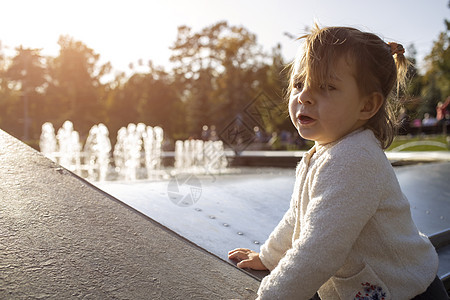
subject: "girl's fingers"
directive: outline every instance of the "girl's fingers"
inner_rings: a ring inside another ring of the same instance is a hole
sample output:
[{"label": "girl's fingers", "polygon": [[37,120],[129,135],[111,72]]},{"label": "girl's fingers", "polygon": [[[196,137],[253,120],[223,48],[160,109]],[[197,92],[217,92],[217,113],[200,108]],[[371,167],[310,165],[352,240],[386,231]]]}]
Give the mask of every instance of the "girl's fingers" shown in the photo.
[{"label": "girl's fingers", "polygon": [[249,250],[247,249],[243,249],[241,250],[234,250],[229,253],[228,256],[229,259],[236,259],[240,260],[247,259],[249,256]]},{"label": "girl's fingers", "polygon": [[246,248],[236,248],[236,249],[229,251],[228,254],[231,254],[238,251],[245,252],[247,252],[252,251]]},{"label": "girl's fingers", "polygon": [[238,268],[250,268],[250,264],[251,264],[249,259],[244,260],[240,261],[237,265]]},{"label": "girl's fingers", "polygon": [[243,253],[244,254],[249,255],[247,254],[251,252],[251,250],[244,248],[238,248],[229,252],[228,255],[229,258],[234,258],[237,256],[235,255],[242,256]]},{"label": "girl's fingers", "polygon": [[230,260],[231,259],[236,259],[241,260],[249,258],[247,257],[249,256],[245,253],[241,252],[236,252],[228,256]]}]

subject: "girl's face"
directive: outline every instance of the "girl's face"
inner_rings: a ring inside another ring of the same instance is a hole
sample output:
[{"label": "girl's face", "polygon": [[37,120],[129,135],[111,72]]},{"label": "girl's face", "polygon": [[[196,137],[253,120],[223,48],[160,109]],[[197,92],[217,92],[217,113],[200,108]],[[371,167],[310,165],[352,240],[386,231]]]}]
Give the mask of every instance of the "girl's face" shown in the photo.
[{"label": "girl's face", "polygon": [[366,120],[362,119],[361,114],[364,104],[364,98],[360,95],[356,80],[353,75],[353,70],[351,66],[344,58],[340,58],[337,62],[333,71],[334,76],[330,77],[328,82],[322,86],[318,87],[305,87],[301,82],[295,83],[290,96],[289,109],[291,120],[301,136],[305,139],[316,141],[318,144],[323,145],[337,140],[364,125]]}]

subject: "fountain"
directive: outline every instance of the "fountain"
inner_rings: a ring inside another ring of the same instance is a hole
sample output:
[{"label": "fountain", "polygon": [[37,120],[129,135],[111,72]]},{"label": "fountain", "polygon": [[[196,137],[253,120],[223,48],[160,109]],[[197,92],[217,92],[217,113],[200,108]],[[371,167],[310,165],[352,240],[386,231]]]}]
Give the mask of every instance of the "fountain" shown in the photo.
[{"label": "fountain", "polygon": [[42,124],[42,131],[40,139],[40,149],[43,154],[69,170],[91,181],[103,181],[113,179],[132,181],[139,179],[158,179],[168,174],[161,171],[162,160],[162,145],[164,134],[163,129],[157,126],[153,127],[140,123],[136,125],[131,123],[126,127],[120,128],[117,134],[117,142],[113,149],[110,141],[108,128],[102,123],[92,126],[83,148],[80,141],[78,132],[74,130],[72,122],[66,121],[55,136],[54,126],[48,122]]},{"label": "fountain", "polygon": [[136,172],[140,163],[141,144],[138,136],[139,132],[136,131],[137,125],[130,123],[127,127],[123,127],[118,131],[117,142],[114,148],[114,161],[117,162],[116,167],[116,171],[120,179],[124,179],[128,181],[136,180]]},{"label": "fountain", "polygon": [[47,157],[54,161],[56,161],[56,157],[55,156],[57,149],[57,143],[55,134],[55,130],[53,126],[50,122],[47,122],[42,125],[42,129],[40,139],[40,151]]},{"label": "fountain", "polygon": [[223,142],[221,141],[186,140],[184,141],[178,140],[175,144],[175,168],[176,172],[185,172],[193,174],[222,174],[229,164],[225,154]]},{"label": "fountain", "polygon": [[106,180],[110,165],[110,157],[111,145],[109,137],[109,132],[107,128],[104,124],[101,123],[93,126],[89,132],[85,145],[83,149],[84,163],[84,169],[88,172],[87,178],[90,180],[97,180],[102,181]]},{"label": "fountain", "polygon": [[152,128],[151,126],[147,126],[146,131],[143,137],[144,145],[146,168],[148,177],[151,178],[156,174],[155,171],[160,170],[161,166],[162,149],[163,135],[163,129],[157,126]]},{"label": "fountain", "polygon": [[[40,147],[48,153],[47,151],[53,150],[53,153],[49,153],[49,157],[58,163],[71,171],[75,172],[77,175],[81,175],[81,146],[78,132],[74,131],[73,127],[73,123],[69,121],[65,121],[62,126],[58,131],[56,135],[57,144],[55,144],[54,135],[51,133],[41,134]],[[51,132],[52,126],[46,125],[44,123],[46,130]]]},{"label": "fountain", "polygon": [[119,129],[117,136],[117,141],[113,153],[116,170],[119,178],[128,181],[132,181],[138,179],[149,178],[153,179],[158,176],[161,165],[163,134],[163,129],[157,126],[153,127],[140,123],[136,125],[131,123],[126,127]]}]

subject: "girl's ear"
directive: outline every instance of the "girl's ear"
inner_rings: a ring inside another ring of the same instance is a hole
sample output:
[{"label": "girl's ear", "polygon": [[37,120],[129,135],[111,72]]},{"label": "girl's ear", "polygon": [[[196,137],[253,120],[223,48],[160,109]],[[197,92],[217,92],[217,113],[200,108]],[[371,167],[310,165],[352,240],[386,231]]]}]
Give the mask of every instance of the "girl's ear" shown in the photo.
[{"label": "girl's ear", "polygon": [[382,105],[384,100],[384,98],[382,94],[378,92],[374,92],[369,95],[363,98],[364,104],[362,108],[361,107],[360,115],[360,119],[363,120],[368,120],[374,116],[378,111]]}]

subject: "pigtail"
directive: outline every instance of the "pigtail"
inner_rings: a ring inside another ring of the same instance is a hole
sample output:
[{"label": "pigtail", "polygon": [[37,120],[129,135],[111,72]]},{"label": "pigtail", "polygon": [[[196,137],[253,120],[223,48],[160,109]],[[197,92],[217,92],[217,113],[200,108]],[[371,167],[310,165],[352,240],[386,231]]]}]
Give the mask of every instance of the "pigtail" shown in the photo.
[{"label": "pigtail", "polygon": [[[379,112],[378,116],[374,118],[369,126],[374,126],[372,129],[379,140],[383,149],[387,149],[391,144],[399,129],[400,123],[397,117],[403,103],[400,100],[401,91],[406,91],[407,83],[407,73],[410,63],[404,55],[405,51],[402,45],[397,43],[392,42],[386,44],[388,47],[390,56],[392,57],[393,62],[391,70],[386,73],[388,79],[386,84],[382,85],[383,94],[385,95],[386,99],[382,109]],[[393,96],[392,92],[394,88],[396,84],[396,92]]]},{"label": "pigtail", "polygon": [[405,51],[404,47],[400,44],[393,42],[391,42],[387,44],[390,49],[391,53],[392,57],[393,56],[396,67],[397,73],[396,71],[397,90],[397,94],[398,96],[401,89],[405,90],[406,88],[407,73],[410,63],[406,57],[404,56]]}]

